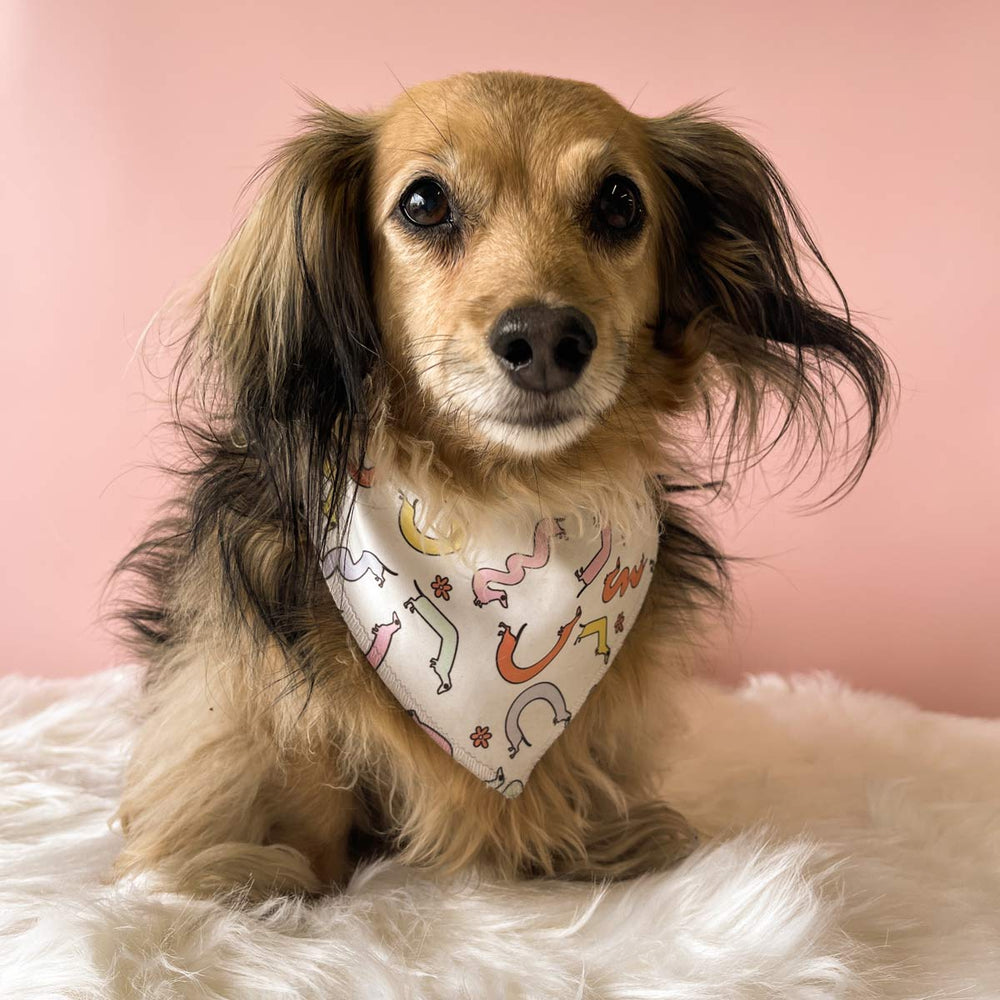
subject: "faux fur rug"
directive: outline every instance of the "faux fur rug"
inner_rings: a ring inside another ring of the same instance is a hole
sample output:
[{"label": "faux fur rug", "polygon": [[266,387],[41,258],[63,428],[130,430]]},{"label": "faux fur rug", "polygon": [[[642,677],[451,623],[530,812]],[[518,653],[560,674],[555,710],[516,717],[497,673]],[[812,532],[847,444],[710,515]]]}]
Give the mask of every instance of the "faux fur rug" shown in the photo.
[{"label": "faux fur rug", "polygon": [[695,685],[687,698],[692,727],[667,788],[670,800],[710,835],[694,857],[670,872],[604,888],[548,883],[501,886],[468,880],[443,883],[387,863],[360,872],[344,895],[311,906],[291,901],[250,913],[150,892],[138,884],[109,886],[102,882],[120,842],[106,824],[115,802],[130,729],[131,673],[119,671],[69,683],[6,678],[0,685],[0,998],[19,998],[317,998],[398,998],[707,1000],[857,998],[998,998],[1000,988],[1000,723],[924,713],[893,699],[848,691],[829,679],[757,679],[738,694]]}]

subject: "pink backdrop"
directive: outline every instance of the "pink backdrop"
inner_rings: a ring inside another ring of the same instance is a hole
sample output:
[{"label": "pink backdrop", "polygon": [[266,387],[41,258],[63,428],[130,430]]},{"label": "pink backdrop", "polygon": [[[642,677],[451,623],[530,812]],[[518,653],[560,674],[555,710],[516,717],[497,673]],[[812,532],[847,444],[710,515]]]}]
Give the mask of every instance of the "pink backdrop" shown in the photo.
[{"label": "pink backdrop", "polygon": [[998,333],[998,26],[995,3],[720,2],[474,3],[402,4],[384,0],[264,3],[7,0],[0,4],[0,71],[3,81],[0,207],[5,235],[0,285],[4,316],[1,432],[6,473],[0,515],[6,527],[0,593],[3,670],[45,674],[89,672],[115,662],[116,653],[95,622],[101,580],[150,514],[161,485],[139,466],[152,458],[149,431],[160,414],[131,356],[142,329],[166,296],[204,263],[230,232],[239,188],[279,138],[289,133],[299,105],[293,84],[347,108],[381,104],[399,90],[389,67],[405,82],[476,68],[515,68],[593,80],[648,115],[711,95],[771,151],[805,207],[828,257],[854,304],[869,316],[902,373],[902,406],[891,433],[857,492],[828,513],[798,518],[788,496],[762,507],[740,502],[724,520],[729,549],[765,560],[740,572],[740,617],[731,636],[719,633],[709,657],[724,677],[748,671],[828,669],[860,685],[905,694],[926,705],[983,715],[1000,711],[1000,676],[995,672],[1000,534],[997,515],[1000,340]]}]

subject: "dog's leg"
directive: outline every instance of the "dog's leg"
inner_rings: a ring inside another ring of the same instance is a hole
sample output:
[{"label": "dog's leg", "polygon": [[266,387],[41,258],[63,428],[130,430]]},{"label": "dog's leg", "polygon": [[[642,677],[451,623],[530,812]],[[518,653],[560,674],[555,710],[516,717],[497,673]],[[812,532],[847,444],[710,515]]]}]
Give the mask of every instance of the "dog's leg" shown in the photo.
[{"label": "dog's leg", "polygon": [[351,789],[339,786],[334,761],[315,756],[288,759],[282,764],[282,781],[273,785],[269,793],[271,800],[269,812],[275,819],[267,835],[268,843],[288,846],[297,850],[308,859],[312,870],[326,888],[345,884],[352,868],[347,849],[348,837],[357,815],[356,800]]},{"label": "dog's leg", "polygon": [[607,772],[594,762],[585,743],[586,726],[574,731],[572,725],[541,760],[519,796],[508,800],[431,745],[392,755],[394,780],[407,791],[396,804],[386,804],[387,812],[402,820],[397,846],[405,863],[452,872],[472,865],[498,877],[553,876],[585,879],[628,878],[647,872],[665,870],[685,857],[696,847],[699,838],[678,811],[648,795],[648,790]]},{"label": "dog's leg", "polygon": [[160,887],[198,896],[227,896],[251,903],[274,895],[319,893],[328,883],[343,880],[347,870],[347,837],[353,816],[353,796],[316,764],[279,761],[274,743],[246,722],[242,712],[211,698],[204,683],[204,668],[182,668],[150,697],[150,710],[133,753],[119,815],[126,843],[114,869],[117,876],[148,870]]}]

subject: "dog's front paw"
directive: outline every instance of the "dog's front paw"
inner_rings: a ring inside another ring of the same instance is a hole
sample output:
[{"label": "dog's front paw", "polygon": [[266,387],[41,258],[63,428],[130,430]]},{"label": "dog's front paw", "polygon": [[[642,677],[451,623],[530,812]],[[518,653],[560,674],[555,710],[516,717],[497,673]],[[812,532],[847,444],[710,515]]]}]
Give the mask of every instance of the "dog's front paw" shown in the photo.
[{"label": "dog's front paw", "polygon": [[665,870],[689,856],[699,844],[698,834],[682,815],[663,802],[653,801],[632,806],[626,815],[594,819],[590,827],[586,841],[587,858],[582,870],[574,870],[570,864],[560,873],[575,878],[605,878],[626,879],[650,872]]},{"label": "dog's front paw", "polygon": [[256,845],[237,843],[223,843],[203,850],[188,858],[169,858],[153,873],[153,883],[157,888],[196,897],[221,899],[232,905],[255,905],[271,898],[294,895],[315,897],[325,888],[302,853],[286,845]]}]

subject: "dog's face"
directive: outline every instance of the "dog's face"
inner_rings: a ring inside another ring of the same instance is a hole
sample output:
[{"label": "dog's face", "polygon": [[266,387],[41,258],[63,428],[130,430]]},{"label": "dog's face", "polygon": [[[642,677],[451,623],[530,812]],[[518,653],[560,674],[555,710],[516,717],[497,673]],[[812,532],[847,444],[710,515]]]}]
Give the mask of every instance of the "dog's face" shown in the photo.
[{"label": "dog's face", "polygon": [[425,404],[472,442],[488,442],[520,455],[557,450],[587,433],[619,400],[638,355],[652,347],[652,330],[658,318],[661,265],[657,245],[661,211],[654,183],[656,173],[647,138],[624,108],[596,87],[567,81],[521,76],[465,76],[421,86],[401,96],[379,123],[371,178],[370,204],[375,260],[377,310],[388,364],[418,384]]},{"label": "dog's face", "polygon": [[[221,385],[237,435],[263,462],[289,521],[318,508],[333,469],[332,496],[341,496],[351,463],[362,459],[376,429],[412,465],[421,455],[441,458],[435,481],[449,483],[460,470],[467,490],[485,495],[503,473],[502,494],[519,488],[533,502],[536,483],[567,484],[598,507],[626,492],[647,503],[649,476],[663,470],[660,419],[700,406],[726,460],[748,454],[771,428],[800,430],[805,455],[825,448],[844,406],[839,394],[844,375],[859,391],[867,425],[857,441],[857,462],[843,483],[850,485],[865,464],[883,420],[891,378],[883,356],[847,316],[826,308],[806,287],[799,261],[803,251],[821,273],[826,267],[772,162],[744,136],[693,107],[657,119],[637,116],[592,85],[519,74],[466,75],[406,91],[386,112],[359,118],[318,103],[301,134],[279,150],[252,212],[216,262],[188,349],[207,361],[211,386]],[[770,398],[784,403],[786,420],[771,423]]]}]

